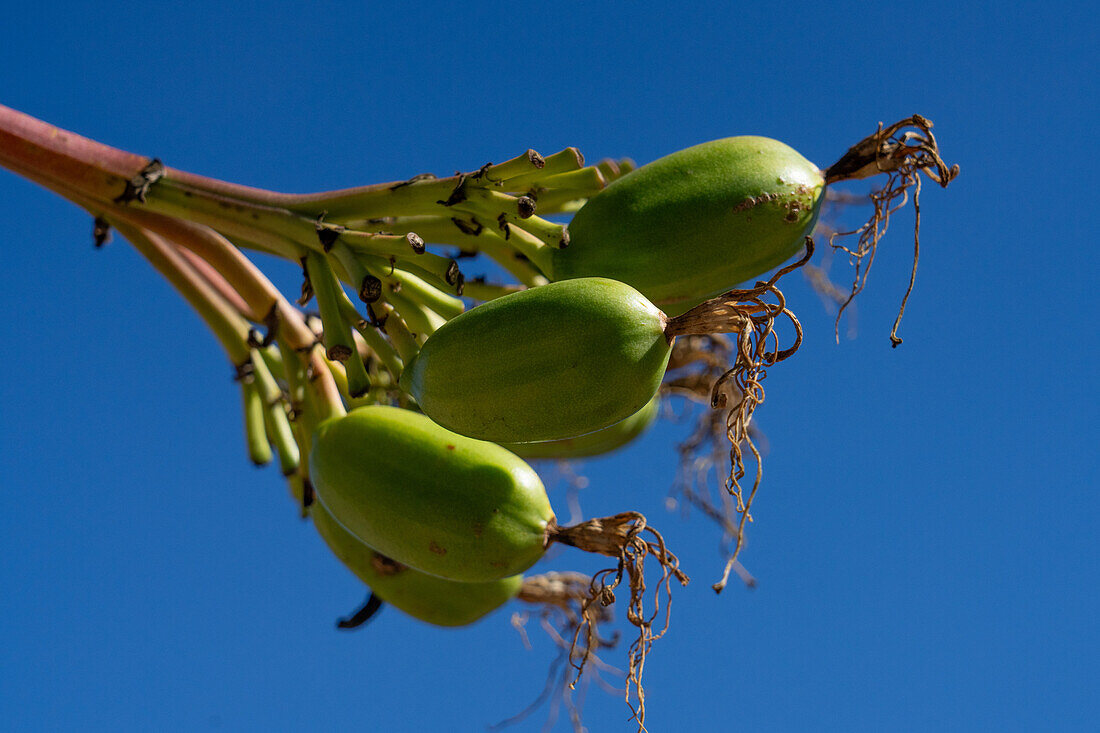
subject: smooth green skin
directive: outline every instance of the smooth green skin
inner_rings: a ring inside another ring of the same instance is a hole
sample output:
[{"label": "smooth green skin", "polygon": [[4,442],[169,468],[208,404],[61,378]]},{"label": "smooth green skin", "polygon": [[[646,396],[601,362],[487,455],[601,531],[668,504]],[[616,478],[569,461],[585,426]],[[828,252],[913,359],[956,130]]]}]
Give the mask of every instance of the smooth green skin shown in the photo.
[{"label": "smooth green skin", "polygon": [[360,541],[337,522],[321,504],[314,504],[310,511],[316,529],[335,556],[369,587],[378,598],[413,617],[438,626],[463,626],[474,622],[517,595],[523,583],[523,575],[517,575],[486,583],[466,583],[440,578],[405,566],[392,574],[381,574],[374,564],[374,558],[380,554]]},{"label": "smooth green skin", "polygon": [[[663,306],[681,301],[696,301],[727,291],[780,265],[799,251],[819,212],[825,188],[822,172],[795,150],[778,141],[762,137],[746,136],[722,139],[687,148],[636,169],[611,183],[582,207],[569,225],[570,245],[554,252],[550,276],[554,280],[593,276],[610,277],[633,285],[653,302]],[[758,200],[762,195],[775,197],[771,200]]]},{"label": "smooth green skin", "polygon": [[659,412],[660,400],[659,394],[655,396],[637,413],[607,428],[588,434],[572,438],[534,443],[507,443],[502,446],[527,460],[542,459],[567,460],[609,454],[629,443],[644,432],[655,420]]},{"label": "smooth green skin", "polygon": [[461,434],[502,443],[547,441],[576,437],[611,426],[640,410],[657,393],[671,349],[663,331],[664,315],[632,287],[606,278],[584,278],[549,284],[494,299],[448,321],[428,338],[417,357],[405,368],[399,384],[434,421]]},{"label": "smooth green skin", "polygon": [[457,435],[437,425],[424,415],[388,406],[366,406],[323,424],[316,431],[310,458],[310,477],[320,501],[336,520],[361,541],[398,562],[439,577],[468,582],[493,581],[523,572],[543,555],[547,524],[555,517],[537,473],[521,459],[498,445]]}]

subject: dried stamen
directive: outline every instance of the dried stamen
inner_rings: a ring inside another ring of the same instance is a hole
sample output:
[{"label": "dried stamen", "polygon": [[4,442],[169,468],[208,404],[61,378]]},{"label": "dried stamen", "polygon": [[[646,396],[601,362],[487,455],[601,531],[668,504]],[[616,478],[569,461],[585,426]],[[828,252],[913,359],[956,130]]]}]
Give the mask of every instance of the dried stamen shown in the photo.
[{"label": "dried stamen", "polygon": [[[868,221],[854,230],[834,233],[830,237],[830,246],[847,253],[855,269],[852,286],[847,298],[840,306],[835,325],[836,337],[839,342],[839,323],[845,309],[864,287],[874,259],[878,243],[886,233],[891,215],[908,203],[908,191],[912,187],[915,214],[914,253],[910,282],[902,301],[890,335],[891,344],[896,347],[903,342],[897,334],[907,301],[913,289],[919,257],[919,238],[920,218],[919,199],[921,188],[919,173],[923,173],[945,188],[959,173],[959,165],[947,166],[940,155],[937,142],[931,131],[932,123],[918,114],[884,128],[880,123],[877,132],[858,143],[825,172],[826,184],[884,174],[888,177],[883,187],[870,195],[873,210]],[[836,243],[836,238],[857,236],[855,247],[848,247]]]},{"label": "dried stamen", "polygon": [[[499,730],[523,721],[550,699],[550,709],[544,730],[554,727],[561,704],[566,706],[575,733],[581,733],[585,730],[581,718],[583,700],[573,700],[572,666],[566,665],[567,660],[573,662],[583,656],[588,658],[590,673],[586,680],[593,679],[612,695],[620,692],[602,679],[600,672],[606,671],[622,676],[620,671],[604,663],[595,652],[600,648],[614,647],[618,639],[605,640],[594,633],[594,647],[576,648],[572,641],[573,634],[587,614],[587,623],[593,626],[610,620],[610,610],[597,605],[585,612],[581,606],[589,594],[592,580],[589,576],[574,572],[553,572],[526,578],[516,600],[537,606],[536,614],[543,629],[552,642],[561,652],[551,663],[544,687],[532,703],[514,716],[489,727],[489,730]],[[513,614],[512,623],[520,635],[526,649],[532,648],[525,628],[532,612],[524,611]]]},{"label": "dried stamen", "polygon": [[[645,697],[642,676],[645,660],[652,644],[664,634],[668,627],[671,595],[671,582],[674,577],[684,586],[689,579],[679,568],[678,558],[667,549],[660,533],[648,526],[646,518],[638,512],[628,512],[608,517],[592,520],[568,527],[551,526],[548,530],[548,540],[577,547],[584,550],[617,558],[617,566],[596,573],[591,580],[588,594],[581,605],[581,623],[575,628],[571,649],[580,650],[579,659],[570,658],[570,663],[576,671],[572,686],[581,677],[593,649],[599,646],[591,613],[600,606],[607,607],[615,602],[615,590],[626,576],[630,594],[626,615],[628,621],[638,629],[638,636],[628,649],[628,666],[625,699],[639,725],[639,731],[644,731]],[[645,558],[650,555],[655,556],[661,568],[661,576],[654,592],[652,610],[646,609]],[[662,591],[668,600],[665,605],[663,623],[656,629],[654,623],[660,614]]]},{"label": "dried stamen", "polygon": [[[786,306],[784,294],[775,286],[779,279],[806,264],[814,253],[813,238],[806,237],[806,252],[800,260],[779,270],[767,282],[758,282],[753,288],[733,290],[705,302],[668,322],[665,332],[669,338],[720,331],[731,333],[735,337],[733,366],[713,381],[710,392],[711,407],[715,409],[727,408],[724,432],[730,444],[730,470],[725,483],[727,491],[734,501],[734,511],[739,517],[733,536],[736,544],[729,556],[722,579],[713,586],[717,593],[723,589],[742,549],[745,525],[751,518],[751,505],[762,478],[762,458],[750,435],[749,427],[754,411],[765,399],[762,383],[768,367],[793,355],[802,343],[802,330],[798,319]],[[795,331],[794,343],[781,350],[775,323],[780,317],[789,319]],[[744,447],[748,448],[756,464],[753,485],[746,496],[740,481],[745,475]],[[766,300],[766,296],[774,296],[775,304]]]}]

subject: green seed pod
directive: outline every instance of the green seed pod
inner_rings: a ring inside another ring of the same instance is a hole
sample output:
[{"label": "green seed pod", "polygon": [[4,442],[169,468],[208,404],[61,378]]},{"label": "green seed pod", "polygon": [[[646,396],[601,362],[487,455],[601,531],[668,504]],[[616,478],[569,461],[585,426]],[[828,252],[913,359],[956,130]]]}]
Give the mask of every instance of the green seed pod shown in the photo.
[{"label": "green seed pod", "polygon": [[825,184],[821,170],[784,143],[763,137],[743,136],[712,141],[681,150],[635,170],[613,182],[582,206],[569,225],[570,246],[554,252],[550,275],[553,280],[595,276],[614,278],[631,285],[661,307],[684,301],[696,302],[749,281],[788,260],[802,247],[804,235],[812,228],[824,199]]},{"label": "green seed pod", "polygon": [[604,278],[584,278],[559,282],[507,295],[473,308],[444,324],[426,341],[417,357],[407,364],[400,380],[401,387],[415,398],[423,412],[444,427],[467,436],[504,443],[548,441],[575,437],[606,428],[638,412],[657,393],[671,349],[664,314],[631,286]]},{"label": "green seed pod", "polygon": [[319,500],[340,523],[362,541],[388,557],[432,575],[469,582],[493,581],[523,572],[543,555],[554,515],[539,477],[526,463],[500,446],[456,435],[421,414],[385,406],[362,407],[318,427],[310,458],[310,476]]},{"label": "green seed pod", "polygon": [[564,460],[609,454],[628,444],[648,429],[658,415],[660,404],[659,394],[655,396],[637,413],[609,427],[585,435],[557,440],[534,443],[507,443],[502,446],[527,460],[541,459]]},{"label": "green seed pod", "polygon": [[516,575],[485,583],[463,583],[426,574],[400,564],[365,545],[338,523],[322,505],[314,504],[310,512],[317,530],[332,552],[361,580],[368,585],[378,598],[415,618],[438,626],[463,626],[474,622],[517,595],[523,584],[523,576]]}]

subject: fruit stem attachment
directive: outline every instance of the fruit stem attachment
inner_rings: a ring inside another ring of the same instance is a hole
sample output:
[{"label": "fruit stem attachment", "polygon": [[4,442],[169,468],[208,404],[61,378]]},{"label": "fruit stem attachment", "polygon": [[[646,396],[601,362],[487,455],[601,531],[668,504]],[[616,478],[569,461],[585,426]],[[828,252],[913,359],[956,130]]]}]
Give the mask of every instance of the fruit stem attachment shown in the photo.
[{"label": "fruit stem attachment", "polygon": [[[920,115],[914,115],[885,127],[880,122],[877,131],[854,145],[835,163],[824,172],[826,185],[840,181],[863,179],[885,173],[893,173],[907,169],[920,170],[945,188],[959,172],[959,165],[947,166],[940,155],[937,143],[931,131],[934,123]],[[911,126],[917,130],[907,130],[899,136],[899,132]]]},{"label": "fruit stem attachment", "polygon": [[[829,246],[847,253],[855,270],[848,298],[840,304],[835,323],[835,337],[839,343],[839,322],[845,310],[864,287],[880,240],[886,233],[891,215],[907,203],[908,191],[912,187],[915,216],[913,261],[910,280],[890,334],[891,345],[896,348],[903,342],[897,333],[909,297],[913,290],[920,251],[920,212],[921,172],[944,188],[959,174],[959,165],[946,165],[940,154],[938,144],[932,132],[933,122],[918,114],[884,127],[881,122],[876,132],[854,145],[835,163],[824,172],[827,185],[840,181],[861,179],[883,174],[888,176],[886,183],[870,196],[873,209],[868,221],[854,230],[832,233]],[[856,245],[852,248],[836,243],[836,239],[856,235]]]},{"label": "fruit stem attachment", "polygon": [[371,592],[364,604],[351,615],[346,618],[339,619],[336,624],[337,628],[343,630],[353,630],[364,625],[377,614],[384,604],[383,601]]}]

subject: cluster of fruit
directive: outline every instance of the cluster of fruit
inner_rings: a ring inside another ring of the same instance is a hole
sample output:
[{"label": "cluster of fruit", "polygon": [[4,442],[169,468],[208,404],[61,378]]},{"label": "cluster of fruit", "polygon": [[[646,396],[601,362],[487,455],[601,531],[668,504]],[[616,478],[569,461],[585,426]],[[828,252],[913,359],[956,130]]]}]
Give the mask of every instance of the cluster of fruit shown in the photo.
[{"label": "cluster of fruit", "polygon": [[[635,511],[561,527],[538,475],[523,459],[572,458],[612,451],[636,437],[657,417],[660,396],[668,371],[692,363],[691,339],[732,333],[731,364],[708,373],[698,390],[728,412],[721,431],[731,442],[730,491],[736,495],[743,525],[751,500],[740,497],[741,451],[766,367],[794,353],[802,333],[775,282],[813,254],[812,231],[832,182],[883,172],[890,176],[889,197],[904,194],[921,170],[945,185],[954,175],[940,160],[927,122],[918,116],[876,133],[824,172],[785,144],[762,137],[733,137],[688,148],[637,169],[627,160],[587,166],[574,148],[544,158],[532,151],[501,164],[446,178],[424,175],[406,181],[310,195],[276,194],[169,169],[158,161],[118,151],[0,107],[0,164],[41,183],[93,214],[98,245],[116,228],[196,307],[225,348],[241,384],[250,457],[259,465],[277,457],[297,499],[328,546],[372,591],[364,616],[384,602],[432,624],[467,625],[514,597],[568,608],[579,668],[593,651],[594,625],[624,576],[629,580],[628,620],[640,631],[630,651],[629,679],[644,721],[640,669],[650,643],[662,633],[645,601],[644,559],[660,564],[659,592],[687,579],[657,532]],[[522,576],[555,542],[612,557],[615,566],[580,583]],[[316,301],[317,319],[290,304],[240,251],[246,247],[301,262],[304,278],[300,306]],[[457,260],[478,256],[496,263],[515,283],[465,279]],[[793,259],[805,247],[805,257],[750,289],[730,290]],[[779,318],[794,324],[795,343],[781,350],[775,328]],[[880,221],[874,218],[860,233],[861,243],[873,248]],[[425,243],[459,248],[454,258],[428,251]],[[567,226],[544,217],[574,213]]]}]

